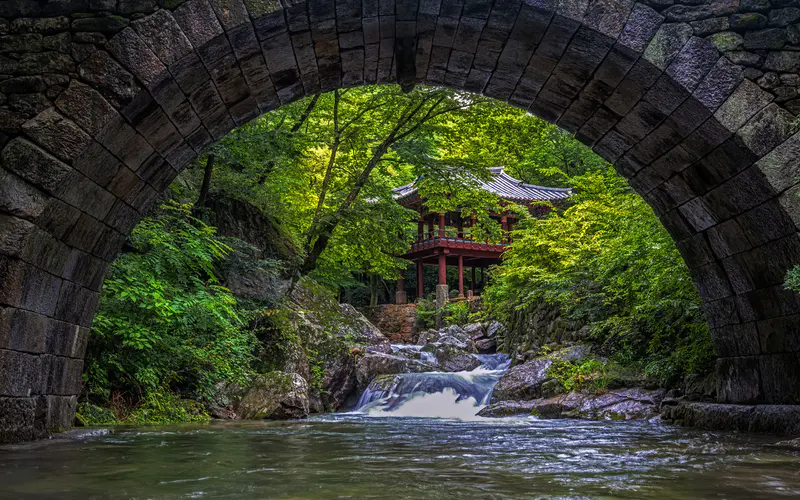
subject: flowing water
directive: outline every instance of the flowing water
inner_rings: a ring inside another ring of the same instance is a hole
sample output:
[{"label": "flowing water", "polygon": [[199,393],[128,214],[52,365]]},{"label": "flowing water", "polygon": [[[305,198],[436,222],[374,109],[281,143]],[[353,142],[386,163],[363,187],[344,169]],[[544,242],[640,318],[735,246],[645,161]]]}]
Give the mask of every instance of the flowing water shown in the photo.
[{"label": "flowing water", "polygon": [[506,358],[494,356],[481,358],[482,366],[472,372],[397,375],[388,387],[370,387],[355,412],[320,416],[301,421],[216,422],[208,425],[119,428],[78,433],[43,442],[0,448],[0,498],[63,499],[342,499],[421,500],[569,498],[687,499],[704,498],[752,499],[763,498],[800,498],[800,452],[777,444],[781,437],[694,431],[647,422],[598,422],[525,418],[485,419],[474,416],[488,399],[495,382],[508,365]]}]

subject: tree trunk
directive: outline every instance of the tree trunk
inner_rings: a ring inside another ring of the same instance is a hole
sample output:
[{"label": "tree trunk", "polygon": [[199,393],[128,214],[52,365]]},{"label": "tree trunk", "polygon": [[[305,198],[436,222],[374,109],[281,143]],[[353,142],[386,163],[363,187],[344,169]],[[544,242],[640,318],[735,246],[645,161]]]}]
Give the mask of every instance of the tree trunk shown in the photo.
[{"label": "tree trunk", "polygon": [[205,207],[207,200],[208,192],[209,194],[211,180],[215,161],[215,156],[213,153],[208,155],[207,162],[205,167],[204,176],[196,206],[198,208]]}]

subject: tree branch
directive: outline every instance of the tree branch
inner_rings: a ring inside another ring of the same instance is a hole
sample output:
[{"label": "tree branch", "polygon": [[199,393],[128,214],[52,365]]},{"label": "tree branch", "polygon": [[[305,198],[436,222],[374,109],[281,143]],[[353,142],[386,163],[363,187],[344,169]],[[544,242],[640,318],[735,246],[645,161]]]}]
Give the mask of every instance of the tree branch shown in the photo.
[{"label": "tree branch", "polygon": [[297,123],[292,127],[291,132],[294,133],[298,132],[313,110],[321,94],[317,92],[313,97]]}]

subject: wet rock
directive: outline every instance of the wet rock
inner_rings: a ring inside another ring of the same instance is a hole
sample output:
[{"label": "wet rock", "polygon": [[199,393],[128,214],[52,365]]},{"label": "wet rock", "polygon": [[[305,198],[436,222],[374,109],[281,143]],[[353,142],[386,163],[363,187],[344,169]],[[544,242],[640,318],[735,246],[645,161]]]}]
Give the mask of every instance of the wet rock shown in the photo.
[{"label": "wet rock", "polygon": [[547,371],[552,364],[551,360],[543,358],[538,358],[520,365],[514,366],[505,374],[500,379],[495,387],[492,395],[491,402],[530,400],[542,397],[542,385],[548,377]]},{"label": "wet rock", "polygon": [[418,337],[417,345],[425,345],[437,342],[442,335],[439,331],[435,330],[427,330],[420,333]]},{"label": "wet rock", "polygon": [[441,368],[445,371],[451,372],[470,371],[481,365],[480,361],[473,355],[459,348],[452,345],[445,344],[436,348],[434,352]]},{"label": "wet rock", "polygon": [[687,375],[684,379],[683,392],[686,398],[693,401],[702,401],[711,402],[716,400],[716,378],[714,372],[704,377],[694,374]]},{"label": "wet rock", "polygon": [[366,345],[369,352],[374,352],[391,353],[391,348],[390,341],[362,314],[358,311],[350,304],[340,304],[340,310],[346,321],[341,324],[339,332],[340,336],[349,336],[357,343]]},{"label": "wet rock", "polygon": [[371,352],[359,359],[356,364],[356,377],[358,387],[362,388],[368,386],[372,380],[381,375],[411,372],[417,372],[436,371],[436,366],[419,361],[411,360],[407,358],[381,353]]},{"label": "wet rock", "polygon": [[497,341],[494,339],[488,339],[480,339],[475,342],[475,346],[479,354],[491,354],[496,352],[497,348]]},{"label": "wet rock", "polygon": [[324,373],[322,385],[321,401],[326,411],[334,411],[340,408],[347,400],[356,389],[357,384],[356,369],[356,362],[354,356],[349,353],[343,353],[343,354],[326,362],[324,366]]},{"label": "wet rock", "polygon": [[630,389],[621,391],[612,391],[602,394],[598,394],[574,392],[563,396],[544,398],[528,401],[506,401],[494,403],[481,411],[478,416],[496,416],[533,415],[542,418],[576,418],[596,420],[617,420],[650,419],[658,415],[665,390],[649,391],[642,389]]},{"label": "wet rock", "polygon": [[310,411],[308,394],[309,390],[308,382],[299,375],[282,372],[271,372],[271,373],[255,376],[236,405],[236,412],[238,417],[244,419],[276,419],[303,418],[307,417]]}]

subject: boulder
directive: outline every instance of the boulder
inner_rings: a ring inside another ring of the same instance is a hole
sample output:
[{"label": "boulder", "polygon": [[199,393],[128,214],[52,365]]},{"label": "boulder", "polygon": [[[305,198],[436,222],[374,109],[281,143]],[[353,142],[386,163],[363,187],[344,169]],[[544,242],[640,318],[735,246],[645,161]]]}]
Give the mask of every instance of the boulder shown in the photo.
[{"label": "boulder", "polygon": [[475,346],[479,354],[494,354],[497,350],[497,343],[495,339],[491,338],[482,338],[475,341]]},{"label": "boulder", "polygon": [[548,378],[547,371],[552,364],[551,360],[544,358],[538,358],[513,367],[505,374],[500,378],[494,389],[491,400],[492,403],[503,401],[515,401],[536,399],[542,397],[542,385]]},{"label": "boulder", "polygon": [[359,388],[363,388],[369,385],[371,381],[380,375],[414,372],[421,372],[434,371],[438,368],[431,364],[398,356],[380,353],[368,353],[356,362],[356,374],[357,384]]},{"label": "boulder", "polygon": [[563,348],[548,355],[551,359],[556,358],[570,362],[581,361],[589,357],[591,353],[592,347],[587,344],[577,344]]},{"label": "boulder", "polygon": [[350,304],[339,304],[340,310],[345,320],[340,325],[339,336],[346,337],[357,343],[365,345],[368,352],[379,352],[388,354],[392,351],[389,339],[382,334],[379,329],[372,324],[368,319]]},{"label": "boulder", "polygon": [[478,338],[483,338],[486,334],[484,327],[481,323],[473,323],[464,326],[463,329],[468,336],[474,340]]},{"label": "boulder", "polygon": [[449,344],[444,344],[437,347],[434,352],[436,358],[442,370],[449,372],[469,371],[473,370],[481,365],[480,361],[473,355],[459,348]]},{"label": "boulder", "polygon": [[704,377],[694,374],[685,375],[683,383],[683,391],[686,399],[693,401],[713,402],[716,401],[716,378],[714,372]]},{"label": "boulder", "polygon": [[324,372],[322,384],[321,401],[326,411],[334,411],[340,408],[348,398],[356,389],[357,385],[356,368],[356,361],[354,356],[348,352],[346,352],[337,357],[327,360],[324,366]]},{"label": "boulder", "polygon": [[521,415],[531,415],[543,418],[577,418],[595,420],[618,420],[649,419],[657,416],[659,412],[659,406],[665,394],[665,390],[650,391],[642,389],[629,389],[621,391],[611,391],[603,394],[599,394],[575,392],[562,396],[538,399],[530,401],[500,401],[485,408],[477,415],[487,417],[495,417]]},{"label": "boulder", "polygon": [[494,321],[487,324],[485,328],[486,332],[485,336],[488,338],[493,338],[499,334],[502,335],[505,328],[503,324],[497,321]]},{"label": "boulder", "polygon": [[417,345],[425,345],[433,343],[438,342],[438,341],[442,335],[439,331],[435,330],[427,330],[419,333]]},{"label": "boulder", "polygon": [[306,380],[296,373],[272,372],[255,376],[236,404],[236,412],[239,419],[278,419],[301,418],[307,417],[310,411],[308,394],[309,386]]},{"label": "boulder", "polygon": [[503,401],[489,405],[481,410],[477,415],[483,417],[499,417],[522,416],[536,416],[542,418],[558,418],[561,414],[561,404],[555,399],[550,400],[538,399],[540,400],[522,401]]}]

